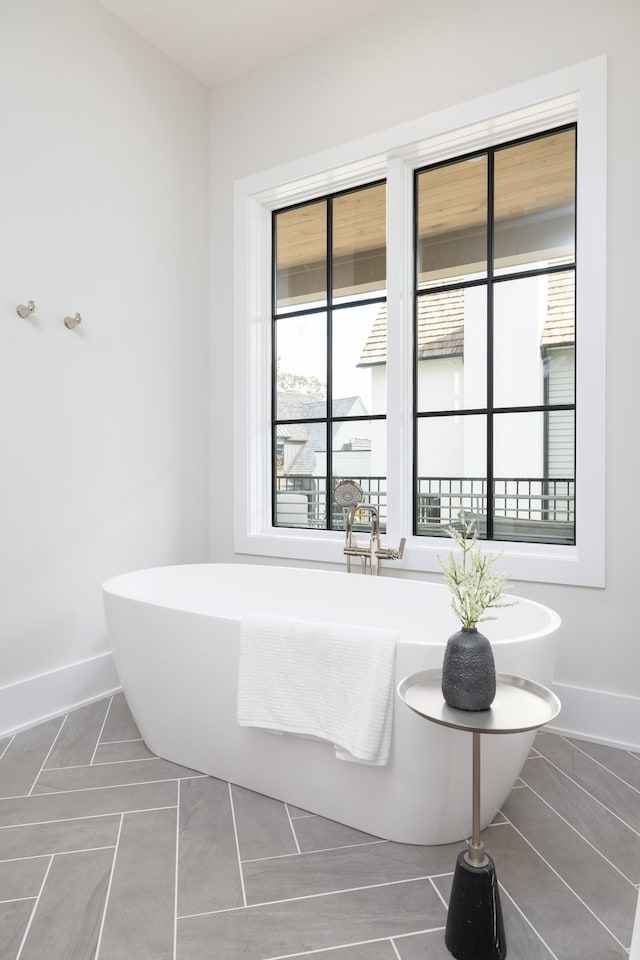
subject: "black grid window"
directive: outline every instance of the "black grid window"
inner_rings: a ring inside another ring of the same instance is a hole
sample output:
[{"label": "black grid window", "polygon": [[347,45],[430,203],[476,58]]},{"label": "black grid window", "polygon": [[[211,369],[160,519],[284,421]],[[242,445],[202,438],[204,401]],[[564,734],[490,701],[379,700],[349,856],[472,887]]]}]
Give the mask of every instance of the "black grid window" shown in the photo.
[{"label": "black grid window", "polygon": [[[272,525],[321,530],[343,528],[343,509],[332,503],[332,491],[338,481],[351,478],[361,485],[369,501],[379,508],[382,526],[386,516],[386,362],[379,357],[379,341],[386,336],[386,186],[380,181],[277,210],[272,215],[273,272],[272,277]],[[355,520],[366,527],[367,516]]]},{"label": "black grid window", "polygon": [[416,170],[414,184],[415,305],[414,324],[414,535],[441,536],[462,510],[476,521],[480,537],[494,540],[575,544],[575,497],[576,325],[575,302],[576,244],[576,126],[572,124]]}]

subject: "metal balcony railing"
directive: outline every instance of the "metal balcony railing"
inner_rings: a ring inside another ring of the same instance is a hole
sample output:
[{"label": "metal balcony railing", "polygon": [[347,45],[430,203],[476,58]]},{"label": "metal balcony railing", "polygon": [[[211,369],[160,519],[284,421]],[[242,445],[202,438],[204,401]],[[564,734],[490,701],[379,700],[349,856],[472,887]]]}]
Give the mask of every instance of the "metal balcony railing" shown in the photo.
[{"label": "metal balcony railing", "polygon": [[[496,478],[493,482],[493,538],[500,540],[569,544],[575,542],[575,482],[573,478]],[[487,497],[487,481],[483,478],[418,478],[416,530],[419,535],[441,535],[443,526],[456,525],[461,508],[468,517],[475,517],[480,537],[486,535]]]},{"label": "metal balcony railing", "polygon": [[[277,478],[276,495],[276,525],[321,529],[327,529],[326,478],[281,476]],[[344,479],[353,480],[362,487],[366,501],[377,508],[379,512],[381,533],[386,530],[386,477],[334,477],[334,485]],[[344,509],[332,501],[330,506],[331,514],[331,529],[344,530]],[[355,529],[365,531],[370,529],[370,517],[363,514],[355,517]]]},{"label": "metal balcony railing", "polygon": [[[571,478],[498,478],[493,480],[493,535],[495,539],[526,542],[575,543],[575,481]],[[443,536],[449,525],[456,524],[460,510],[477,521],[478,531],[481,537],[486,534],[487,499],[487,480],[482,478],[438,477],[420,477],[417,484],[416,534],[428,536]],[[324,478],[279,476],[276,481],[276,526],[327,529],[326,482]],[[334,482],[344,479],[354,479],[363,489],[367,501],[378,508],[382,532],[386,531],[386,477],[336,477]],[[344,530],[343,509],[331,502],[331,529]],[[356,513],[356,529],[368,531],[371,519],[363,513],[360,517]]]}]

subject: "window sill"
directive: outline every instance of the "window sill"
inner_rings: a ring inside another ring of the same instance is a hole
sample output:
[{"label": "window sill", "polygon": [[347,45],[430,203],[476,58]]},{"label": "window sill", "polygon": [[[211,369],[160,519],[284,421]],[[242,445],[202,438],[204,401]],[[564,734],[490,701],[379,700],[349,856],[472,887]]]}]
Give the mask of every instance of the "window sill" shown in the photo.
[{"label": "window sill", "polygon": [[[483,551],[500,554],[495,569],[507,572],[511,580],[595,587],[604,587],[604,564],[595,562],[593,556],[583,557],[576,546],[563,546],[482,541]],[[300,562],[344,564],[344,535],[336,532],[316,532],[312,534],[291,529],[271,528],[261,533],[237,535],[235,547],[238,554]],[[441,573],[438,557],[446,554],[452,547],[448,538],[408,537],[402,560],[382,561],[383,569],[399,573]],[[383,536],[383,546],[397,547],[399,538]]]}]

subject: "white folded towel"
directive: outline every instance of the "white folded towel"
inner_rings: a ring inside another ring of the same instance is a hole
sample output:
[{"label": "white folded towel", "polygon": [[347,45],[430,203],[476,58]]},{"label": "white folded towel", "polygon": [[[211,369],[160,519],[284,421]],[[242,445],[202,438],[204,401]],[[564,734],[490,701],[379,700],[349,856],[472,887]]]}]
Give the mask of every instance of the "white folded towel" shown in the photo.
[{"label": "white folded towel", "polygon": [[377,765],[386,765],[389,756],[393,708],[395,649],[398,635],[395,631],[343,624],[313,622],[291,618],[250,614],[241,622],[237,710],[237,724],[320,738],[335,744],[337,757]]}]

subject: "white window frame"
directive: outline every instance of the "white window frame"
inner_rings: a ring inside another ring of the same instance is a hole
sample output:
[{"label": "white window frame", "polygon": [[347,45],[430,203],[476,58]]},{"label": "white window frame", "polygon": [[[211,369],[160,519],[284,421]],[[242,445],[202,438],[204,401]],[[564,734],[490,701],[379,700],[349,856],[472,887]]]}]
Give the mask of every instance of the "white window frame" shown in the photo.
[{"label": "white window frame", "polygon": [[439,572],[438,555],[447,550],[442,538],[412,537],[412,316],[413,288],[411,194],[414,168],[577,120],[577,301],[576,546],[505,542],[486,544],[502,554],[500,563],[512,579],[603,587],[605,582],[605,395],[606,265],[606,84],[607,62],[603,56],[236,182],[234,188],[234,514],[235,551],[240,554],[310,562],[342,562],[343,533],[280,528],[272,526],[271,465],[271,214],[274,209],[383,178],[387,179],[388,315],[397,319],[388,328],[387,493],[387,545],[396,546],[402,536],[408,537],[404,558],[387,566],[399,571]]}]

